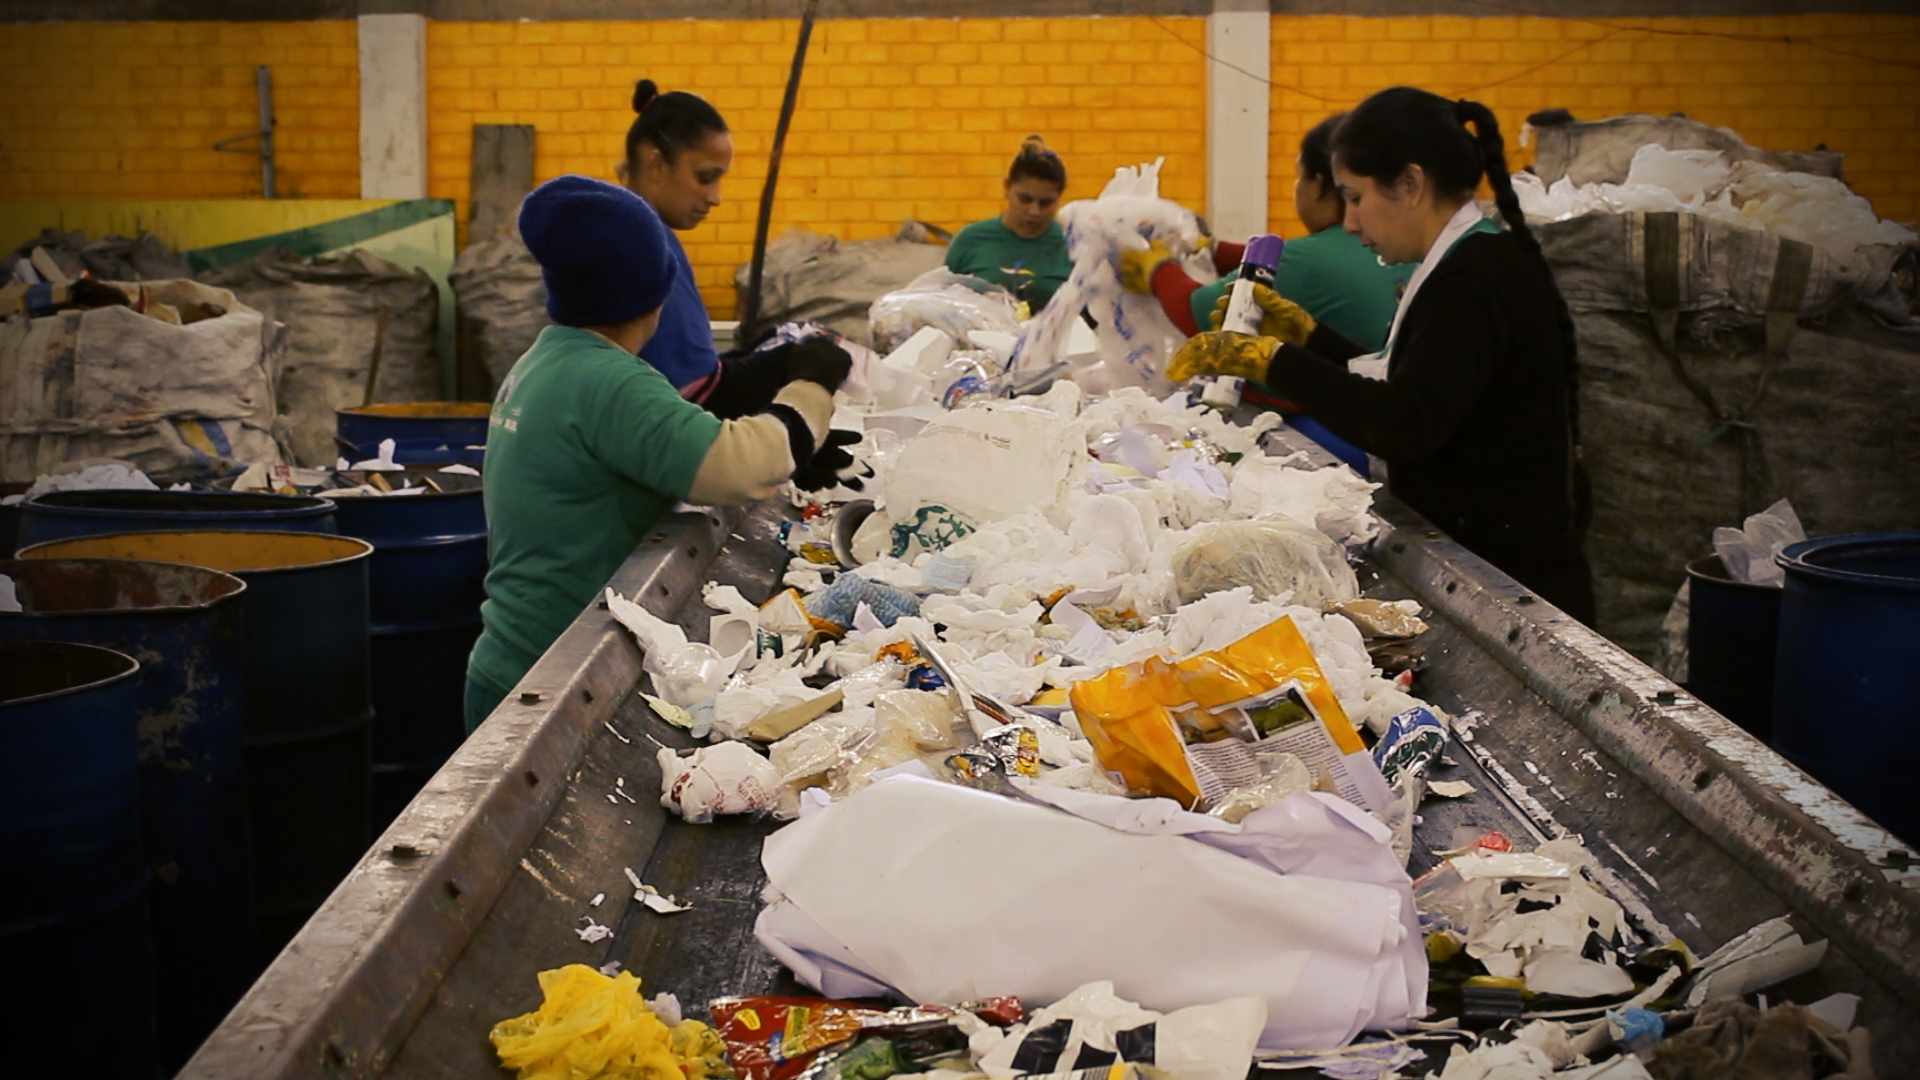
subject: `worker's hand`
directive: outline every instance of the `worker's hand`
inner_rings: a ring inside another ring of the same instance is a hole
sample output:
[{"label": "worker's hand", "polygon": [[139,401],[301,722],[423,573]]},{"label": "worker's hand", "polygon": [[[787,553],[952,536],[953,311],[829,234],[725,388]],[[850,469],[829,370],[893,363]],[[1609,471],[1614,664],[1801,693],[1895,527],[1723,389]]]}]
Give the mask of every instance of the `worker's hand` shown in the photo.
[{"label": "worker's hand", "polygon": [[850,374],[852,362],[850,355],[829,337],[811,337],[796,343],[786,350],[787,373],[789,381],[809,381],[817,383],[831,392],[837,390]]},{"label": "worker's hand", "polygon": [[[1303,345],[1317,324],[1313,317],[1297,304],[1281,296],[1269,287],[1255,283],[1252,294],[1262,313],[1259,332],[1261,337],[1269,337],[1288,344]],[[1208,320],[1215,331],[1221,328],[1232,295],[1230,291],[1218,299]]]},{"label": "worker's hand", "polygon": [[844,447],[858,443],[863,437],[861,433],[847,430],[830,430],[825,441],[809,462],[796,469],[791,478],[795,487],[805,491],[817,491],[839,485],[855,491],[862,490],[864,478],[873,476],[872,469],[859,463]]},{"label": "worker's hand", "polygon": [[1130,293],[1146,295],[1151,293],[1154,273],[1160,265],[1172,259],[1172,253],[1165,245],[1156,241],[1144,250],[1123,250],[1120,257],[1120,278],[1123,289]]},{"label": "worker's hand", "polygon": [[1175,385],[1200,376],[1229,376],[1264,382],[1271,359],[1281,343],[1275,339],[1212,330],[1190,338],[1173,357],[1167,368],[1167,376]]}]

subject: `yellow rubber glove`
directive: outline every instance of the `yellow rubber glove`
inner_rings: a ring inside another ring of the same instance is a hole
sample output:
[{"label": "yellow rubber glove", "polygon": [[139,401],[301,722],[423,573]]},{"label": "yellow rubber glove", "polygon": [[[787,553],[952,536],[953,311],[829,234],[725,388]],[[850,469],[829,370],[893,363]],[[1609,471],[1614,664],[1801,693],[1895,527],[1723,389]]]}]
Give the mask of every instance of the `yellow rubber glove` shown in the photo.
[{"label": "yellow rubber glove", "polygon": [[1154,241],[1146,250],[1123,250],[1120,259],[1120,281],[1125,292],[1144,295],[1151,293],[1153,274],[1161,264],[1172,259],[1172,252],[1163,244]]},{"label": "yellow rubber glove", "polygon": [[1175,385],[1199,376],[1230,376],[1257,381],[1265,380],[1270,361],[1282,342],[1277,339],[1217,331],[1210,331],[1191,337],[1175,354],[1167,368],[1167,376]]},{"label": "yellow rubber glove", "polygon": [[[1313,317],[1297,304],[1283,297],[1265,285],[1255,284],[1253,296],[1262,313],[1259,332],[1261,336],[1274,338],[1288,344],[1303,345],[1317,324]],[[1213,329],[1220,330],[1231,299],[1231,290],[1218,299],[1209,321]]]}]

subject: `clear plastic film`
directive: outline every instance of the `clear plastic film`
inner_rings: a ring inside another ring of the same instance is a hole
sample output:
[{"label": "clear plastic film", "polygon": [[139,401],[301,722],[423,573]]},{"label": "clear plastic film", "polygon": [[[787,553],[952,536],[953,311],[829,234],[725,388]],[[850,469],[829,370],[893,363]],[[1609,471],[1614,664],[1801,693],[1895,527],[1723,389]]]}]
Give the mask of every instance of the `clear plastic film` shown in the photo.
[{"label": "clear plastic film", "polygon": [[1358,581],[1340,546],[1319,530],[1287,518],[1213,523],[1196,528],[1192,538],[1175,553],[1173,567],[1179,598],[1184,604],[1216,592],[1249,585],[1254,601],[1278,598],[1316,609],[1358,597]]},{"label": "clear plastic film", "polygon": [[966,341],[968,330],[982,330],[1017,335],[1020,331],[1012,295],[1000,288],[985,285],[980,280],[938,267],[912,280],[906,286],[877,298],[868,312],[877,351],[888,354],[924,327],[940,329],[956,341]]}]

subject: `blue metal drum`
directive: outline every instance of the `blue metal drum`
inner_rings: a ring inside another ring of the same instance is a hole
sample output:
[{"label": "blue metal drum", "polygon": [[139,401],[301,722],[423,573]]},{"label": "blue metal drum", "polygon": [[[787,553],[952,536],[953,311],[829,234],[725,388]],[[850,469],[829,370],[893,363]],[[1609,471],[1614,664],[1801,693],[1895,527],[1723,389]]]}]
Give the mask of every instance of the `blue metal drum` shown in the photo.
[{"label": "blue metal drum", "polygon": [[385,439],[396,440],[396,460],[401,463],[434,464],[443,463],[426,458],[402,456],[399,451],[409,446],[453,454],[455,460],[470,447],[483,447],[486,441],[491,405],[485,402],[423,402],[380,404],[336,410],[336,432],[342,448],[357,460],[375,457],[380,442]]},{"label": "blue metal drum", "polygon": [[7,852],[0,871],[0,966],[11,985],[8,1019],[16,1032],[7,1053],[7,1072],[23,1076],[89,1075],[158,1077],[154,1035],[152,969],[148,945],[146,894],[149,872],[142,853],[137,770],[136,704],[139,664],[124,654],[88,645],[44,642],[0,642],[0,736],[7,748],[10,774],[0,789],[0,845]]},{"label": "blue metal drum", "polygon": [[374,708],[373,761],[374,828],[377,832],[399,812],[464,739],[462,708],[467,658],[481,630],[480,613],[487,562],[487,534],[480,478],[455,474],[429,474],[443,492],[408,496],[339,498],[337,516],[342,533],[374,544],[371,566],[371,673]]},{"label": "blue metal drum", "polygon": [[273,530],[336,533],[333,502],[321,497],[221,491],[85,490],[43,493],[22,503],[18,547],[73,537],[135,531],[220,530]]},{"label": "blue metal drum", "polygon": [[21,550],[21,558],[133,558],[205,566],[245,580],[245,700],[242,733],[257,933],[255,956],[264,962],[274,957],[364,853],[369,840],[369,744],[372,718],[368,676],[368,562],[373,546],[356,539],[323,534],[226,531],[126,533],[58,541]]},{"label": "blue metal drum", "polygon": [[139,745],[139,786],[146,861],[153,873],[150,897],[162,1059],[170,1071],[184,1063],[256,977],[241,756],[241,715],[244,687],[244,581],[201,567],[120,559],[0,560],[0,573],[13,579],[23,611],[0,613],[0,641],[82,641],[130,655],[141,664],[136,710]]}]

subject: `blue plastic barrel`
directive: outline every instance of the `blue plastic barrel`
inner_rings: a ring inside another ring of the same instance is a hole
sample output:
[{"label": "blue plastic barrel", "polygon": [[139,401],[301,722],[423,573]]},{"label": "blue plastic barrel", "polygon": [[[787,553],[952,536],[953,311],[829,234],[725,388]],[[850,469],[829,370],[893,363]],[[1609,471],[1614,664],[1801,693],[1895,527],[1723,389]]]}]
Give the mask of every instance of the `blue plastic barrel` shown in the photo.
[{"label": "blue plastic barrel", "polygon": [[480,477],[432,473],[444,492],[407,496],[341,497],[336,514],[342,533],[374,544],[370,575],[372,697],[376,716],[373,734],[373,813],[376,832],[392,820],[465,738],[462,709],[467,659],[481,628],[480,612],[487,566],[487,534]]},{"label": "blue plastic barrel", "polygon": [[1747,584],[1731,579],[1717,554],[1689,561],[1688,690],[1759,740],[1770,743],[1773,725],[1774,659],[1783,589],[1775,586]]},{"label": "blue plastic barrel", "polygon": [[21,558],[133,558],[205,566],[245,580],[245,704],[242,715],[243,754],[255,902],[256,958],[264,962],[276,955],[363,854],[369,842],[369,744],[372,720],[368,671],[368,562],[373,546],[357,539],[324,534],[228,531],[127,533],[71,539],[22,549]]},{"label": "blue plastic barrel", "polygon": [[336,431],[343,450],[356,460],[374,457],[382,439],[396,440],[396,462],[423,464],[451,463],[422,460],[411,462],[399,454],[402,444],[426,450],[442,446],[455,453],[486,443],[491,404],[486,402],[422,402],[377,404],[361,407],[336,409]]},{"label": "blue plastic barrel", "polygon": [[1780,752],[1902,839],[1920,844],[1920,799],[1915,796],[1911,762],[1920,749],[1920,709],[1910,682],[1916,644],[1920,644],[1920,531],[1827,536],[1787,547],[1777,559],[1786,571],[1776,655],[1774,745]]},{"label": "blue plastic barrel", "polygon": [[23,611],[0,613],[0,641],[83,641],[130,655],[141,664],[138,682],[139,788],[146,860],[154,875],[150,895],[162,1060],[170,1071],[183,1064],[258,975],[253,962],[253,930],[241,766],[241,712],[243,701],[244,583],[236,577],[200,567],[121,559],[0,560],[0,573],[13,579]]},{"label": "blue plastic barrel", "polygon": [[321,497],[221,491],[84,490],[45,493],[23,502],[18,547],[74,537],[136,531],[215,530],[271,530],[336,533],[333,502]]},{"label": "blue plastic barrel", "polygon": [[154,1034],[152,975],[146,912],[148,869],[141,850],[135,709],[139,664],[122,653],[89,645],[45,642],[0,642],[0,737],[6,748],[10,774],[0,789],[0,966],[9,984],[7,1073],[22,1076],[99,1075],[149,1078],[159,1076]]}]

